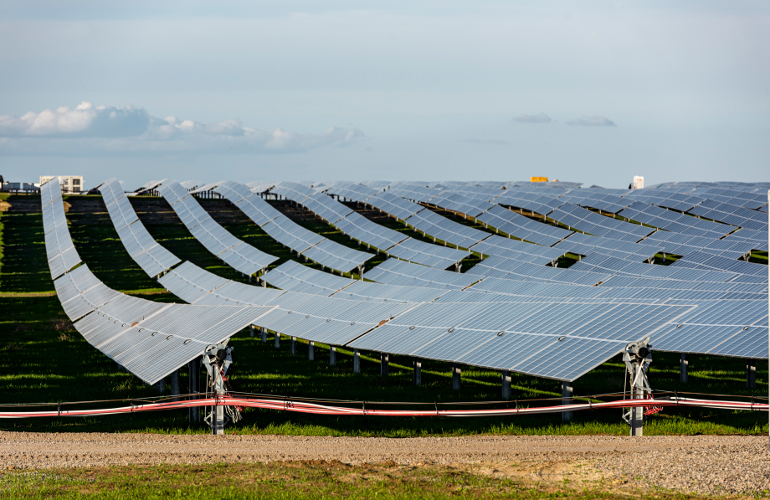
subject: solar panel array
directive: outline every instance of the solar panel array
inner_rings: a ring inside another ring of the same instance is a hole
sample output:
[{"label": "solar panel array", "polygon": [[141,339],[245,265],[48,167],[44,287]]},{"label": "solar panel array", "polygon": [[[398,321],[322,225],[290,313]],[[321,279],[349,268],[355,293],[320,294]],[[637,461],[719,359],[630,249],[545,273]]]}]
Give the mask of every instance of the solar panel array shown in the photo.
[{"label": "solar panel array", "polygon": [[[453,242],[458,248],[454,249],[424,242],[404,235],[375,223],[357,213],[345,205],[322,193],[314,193],[306,197],[305,188],[294,183],[280,183],[270,192],[275,192],[305,206],[309,210],[335,226],[348,236],[397,258],[443,269],[455,265],[471,253],[459,249],[460,245]],[[434,218],[414,219],[417,224],[469,246],[480,240],[474,240],[469,234],[475,234],[482,239],[488,235],[448,220],[441,229],[436,226],[437,214]],[[402,215],[408,219],[425,209],[402,198],[393,197],[398,199],[404,211]],[[366,199],[366,204],[373,204],[371,200],[377,199],[381,195],[393,196],[386,193],[380,193]]]},{"label": "solar panel array", "polygon": [[40,187],[46,251],[50,272],[54,280],[80,263],[81,259],[74,246],[69,232],[65,215],[60,183],[57,176]]},{"label": "solar panel array", "polygon": [[[345,273],[350,272],[362,266],[365,262],[373,257],[371,254],[353,249],[323,237],[301,226],[285,216],[262,198],[242,184],[230,181],[226,181],[218,184],[213,190],[223,196],[239,208],[255,223],[259,226],[269,235],[283,245],[325,267]],[[281,191],[288,194],[295,193],[308,188],[291,182],[290,189],[285,186]],[[315,192],[309,196],[303,199],[311,198]],[[298,193],[297,198],[305,195]]]},{"label": "solar panel array", "polygon": [[[123,294],[109,288],[100,281],[85,264],[73,269],[67,263],[62,275],[51,266],[55,289],[64,310],[78,332],[93,346],[148,384],[153,384],[200,355],[208,345],[223,341],[269,312],[274,307],[220,307],[184,305],[155,302]],[[44,230],[48,235],[60,228],[58,240],[46,240],[46,250],[49,255],[57,253],[65,240],[70,242],[64,247],[74,249],[64,215],[64,209],[58,178],[43,185],[41,190],[44,213]],[[104,190],[112,196],[112,187]]]},{"label": "solar panel array", "polygon": [[187,228],[204,247],[233,268],[247,275],[253,275],[278,259],[236,238],[208,215],[195,198],[177,182],[172,180],[166,180],[158,189],[159,193],[165,198]]},{"label": "solar panel array", "polygon": [[98,187],[114,226],[124,246],[129,254],[149,276],[153,277],[158,275],[181,262],[177,257],[156,242],[139,220],[134,210],[117,179],[111,178]]},{"label": "solar panel array", "polygon": [[[646,198],[619,190],[579,189],[572,183],[538,186],[525,183],[401,183],[382,193],[354,183],[279,183],[276,194],[311,205],[314,211],[355,239],[364,238],[383,246],[404,235],[376,224],[319,191],[376,206],[370,200],[406,216],[407,223],[442,242],[458,241],[486,259],[464,273],[441,270],[441,250],[458,250],[404,238],[392,244],[388,253],[401,259],[389,259],[366,273],[364,282],[338,277],[290,261],[265,275],[266,281],[283,290],[250,286],[222,279],[187,262],[172,269],[158,281],[186,302],[209,306],[276,306],[253,323],[287,335],[330,344],[518,372],[571,381],[621,351],[627,343],[652,335],[656,350],[767,359],[767,265],[743,261],[751,250],[767,248],[766,226],[749,227],[767,205],[739,186],[727,189],[710,186],[671,185]],[[239,206],[298,247],[314,241],[292,233],[288,219],[245,186],[224,182],[213,188]],[[468,227],[394,194],[394,187],[411,199],[485,223],[488,231]],[[98,296],[118,293],[93,285],[94,292],[81,294],[65,308],[73,314],[89,310]],[[114,201],[116,227],[129,228],[136,225],[125,205]],[[643,222],[623,214],[644,213],[667,227],[646,223],[649,227],[616,219],[612,214]],[[652,256],[667,253],[682,257],[669,266],[650,264]],[[569,268],[560,268],[565,251],[584,257]],[[169,188],[168,198],[182,204],[189,194]],[[693,216],[694,209],[716,211],[704,220]],[[556,227],[553,220],[575,228],[589,235]],[[528,218],[503,206],[536,214]],[[43,213],[50,222],[64,217]],[[711,190],[722,199],[714,200],[704,192]],[[716,220],[736,216],[730,225]],[[47,189],[42,199],[55,195]],[[130,303],[138,310],[146,306]]]}]

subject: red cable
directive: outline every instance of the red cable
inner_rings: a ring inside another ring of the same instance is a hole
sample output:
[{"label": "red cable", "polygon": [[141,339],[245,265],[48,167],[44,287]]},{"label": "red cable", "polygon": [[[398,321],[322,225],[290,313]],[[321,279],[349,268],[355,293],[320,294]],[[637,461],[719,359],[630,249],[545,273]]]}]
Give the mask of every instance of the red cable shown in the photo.
[{"label": "red cable", "polygon": [[457,410],[386,410],[355,408],[297,401],[292,401],[292,405],[287,405],[286,400],[224,396],[213,398],[141,404],[122,407],[99,409],[16,412],[0,412],[0,418],[71,417],[99,416],[141,412],[170,410],[219,405],[270,409],[312,414],[327,415],[389,416],[394,417],[420,417],[435,416],[460,417],[503,416],[525,414],[559,413],[567,411],[578,411],[596,409],[648,406],[652,403],[657,407],[677,406],[701,407],[734,410],[768,411],[768,403],[749,403],[729,401],[680,398],[666,399],[642,399],[620,400],[608,402],[559,405],[528,408],[520,408]]}]

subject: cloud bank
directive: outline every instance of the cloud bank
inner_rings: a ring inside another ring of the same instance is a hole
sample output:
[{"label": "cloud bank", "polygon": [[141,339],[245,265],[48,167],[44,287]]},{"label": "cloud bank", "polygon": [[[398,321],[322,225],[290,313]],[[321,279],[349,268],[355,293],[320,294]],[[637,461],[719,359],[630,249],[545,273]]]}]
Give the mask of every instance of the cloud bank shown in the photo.
[{"label": "cloud bank", "polygon": [[88,102],[83,102],[75,108],[62,107],[37,113],[29,112],[20,117],[0,114],[0,153],[21,154],[166,153],[205,152],[218,153],[226,152],[241,153],[289,153],[329,146],[349,146],[365,136],[360,130],[332,127],[320,133],[305,134],[279,129],[266,130],[246,127],[237,119],[208,124],[175,117],[156,118],[140,107],[95,106]]},{"label": "cloud bank", "polygon": [[553,120],[545,113],[541,113],[533,115],[519,115],[513,119],[514,122],[523,123],[549,123]]},{"label": "cloud bank", "polygon": [[585,117],[568,121],[566,122],[568,125],[579,126],[608,126],[615,127],[616,125],[614,122],[605,117],[601,116],[594,116],[590,117]]}]

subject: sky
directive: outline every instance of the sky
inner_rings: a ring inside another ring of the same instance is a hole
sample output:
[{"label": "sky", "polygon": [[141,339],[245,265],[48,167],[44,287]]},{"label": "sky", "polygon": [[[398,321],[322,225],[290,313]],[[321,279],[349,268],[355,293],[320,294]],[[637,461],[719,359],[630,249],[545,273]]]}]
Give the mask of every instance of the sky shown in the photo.
[{"label": "sky", "polygon": [[523,180],[535,175],[616,188],[627,187],[634,175],[643,175],[647,185],[671,181],[770,181],[770,1],[476,1],[472,2],[258,1],[4,1],[0,3],[0,174],[8,181],[37,182],[40,175],[83,175],[87,188],[117,176],[129,189],[153,179],[330,181],[337,180]]}]

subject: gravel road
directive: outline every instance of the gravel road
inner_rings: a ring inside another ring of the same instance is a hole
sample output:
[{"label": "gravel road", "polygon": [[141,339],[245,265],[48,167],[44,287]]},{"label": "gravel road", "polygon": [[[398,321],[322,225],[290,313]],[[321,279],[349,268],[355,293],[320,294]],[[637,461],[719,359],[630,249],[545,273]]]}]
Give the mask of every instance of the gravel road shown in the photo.
[{"label": "gravel road", "polygon": [[280,436],[185,436],[145,434],[68,433],[26,433],[0,432],[0,467],[5,468],[81,467],[136,464],[187,464],[229,462],[259,462],[313,460],[339,461],[350,464],[392,462],[406,465],[443,464],[469,468],[486,474],[521,477],[563,484],[565,479],[575,484],[619,485],[626,488],[671,488],[686,492],[709,493],[750,493],[770,490],[770,456],[767,437],[721,436],[674,436],[637,438],[606,436],[547,436],[525,437],[492,436],[445,438],[347,438]]}]

